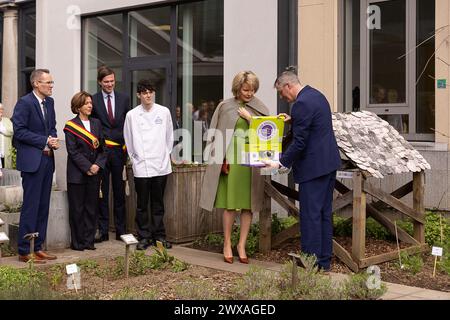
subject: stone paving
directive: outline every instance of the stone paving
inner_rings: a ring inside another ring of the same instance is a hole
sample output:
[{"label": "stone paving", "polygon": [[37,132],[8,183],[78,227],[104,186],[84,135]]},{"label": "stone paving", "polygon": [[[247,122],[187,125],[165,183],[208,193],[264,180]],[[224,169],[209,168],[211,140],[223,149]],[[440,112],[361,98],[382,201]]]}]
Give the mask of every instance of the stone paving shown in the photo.
[{"label": "stone paving", "polygon": [[[197,250],[181,246],[175,246],[168,252],[179,259],[193,265],[201,266],[229,272],[233,272],[242,274],[246,273],[251,265],[256,265],[269,270],[276,271],[280,271],[282,266],[281,264],[259,261],[251,259],[249,265],[239,263],[236,256],[233,264],[225,263],[221,254]],[[118,256],[125,254],[125,246],[122,241],[112,240],[95,245],[97,250],[74,251],[69,249],[50,252],[57,255],[58,259],[54,261],[50,261],[45,265],[60,264],[67,264],[75,262],[79,260],[95,258]],[[450,293],[419,288],[390,283],[386,283],[388,290],[386,294],[381,298],[384,300],[450,300]],[[19,262],[17,256],[4,258],[0,259],[0,265],[8,265],[16,267],[26,267],[25,263]],[[330,275],[336,280],[343,279],[346,275],[333,273]]]}]

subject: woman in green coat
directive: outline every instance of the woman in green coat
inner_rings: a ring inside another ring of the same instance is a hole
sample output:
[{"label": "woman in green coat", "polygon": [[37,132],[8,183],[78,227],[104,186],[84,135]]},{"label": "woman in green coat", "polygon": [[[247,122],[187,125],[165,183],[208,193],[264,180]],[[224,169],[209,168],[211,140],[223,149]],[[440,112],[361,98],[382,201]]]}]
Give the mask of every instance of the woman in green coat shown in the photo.
[{"label": "woman in green coat", "polygon": [[248,263],[245,247],[247,238],[252,220],[252,212],[259,212],[262,208],[264,193],[264,181],[259,169],[240,165],[244,162],[240,158],[243,150],[250,121],[252,116],[264,116],[270,114],[267,108],[259,99],[254,96],[259,87],[259,81],[256,75],[250,71],[242,71],[234,77],[232,85],[233,98],[226,100],[219,104],[214,113],[211,122],[209,133],[205,150],[206,158],[209,165],[206,170],[203,182],[200,202],[200,206],[210,212],[215,208],[224,209],[223,217],[224,243],[223,253],[225,262],[233,264],[233,257],[231,241],[231,234],[236,215],[240,213],[240,237],[237,249],[240,263]]}]

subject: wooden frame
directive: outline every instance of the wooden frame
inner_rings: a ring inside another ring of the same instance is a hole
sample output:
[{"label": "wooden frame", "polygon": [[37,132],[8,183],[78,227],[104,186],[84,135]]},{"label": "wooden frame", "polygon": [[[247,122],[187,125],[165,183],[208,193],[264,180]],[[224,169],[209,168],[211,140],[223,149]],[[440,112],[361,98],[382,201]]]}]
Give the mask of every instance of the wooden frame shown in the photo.
[{"label": "wooden frame", "polygon": [[[399,252],[395,251],[370,257],[365,257],[366,223],[366,219],[368,215],[380,223],[390,232],[395,235],[395,224],[381,209],[381,204],[386,204],[413,219],[414,227],[414,236],[410,235],[405,231],[397,226],[398,239],[412,246],[399,251],[411,254],[423,251],[426,247],[424,233],[425,214],[424,203],[424,187],[425,175],[423,171],[413,174],[413,180],[389,194],[369,184],[361,170],[353,171],[353,191],[337,180],[334,189],[340,194],[333,202],[333,212],[352,204],[353,209],[352,218],[352,248],[351,253],[333,239],[333,250],[335,255],[353,271],[357,272],[361,268],[397,259]],[[260,215],[260,251],[264,253],[299,234],[300,224],[298,223],[291,227],[272,237],[271,232],[271,203],[270,199],[274,199],[278,203],[292,216],[298,217],[298,208],[286,197],[298,199],[298,192],[271,180],[268,176],[265,182],[265,193],[264,208]],[[399,199],[413,192],[413,209]],[[379,201],[367,203],[367,195],[371,195]]]}]

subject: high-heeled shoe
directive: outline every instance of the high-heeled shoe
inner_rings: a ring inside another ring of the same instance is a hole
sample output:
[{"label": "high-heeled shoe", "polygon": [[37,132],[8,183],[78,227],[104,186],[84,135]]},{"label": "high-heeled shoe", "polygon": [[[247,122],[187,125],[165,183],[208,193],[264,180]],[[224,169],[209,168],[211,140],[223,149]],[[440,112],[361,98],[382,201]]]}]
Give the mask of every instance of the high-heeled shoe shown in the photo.
[{"label": "high-heeled shoe", "polygon": [[238,253],[239,262],[244,264],[248,264],[249,262],[249,261],[248,257],[243,258],[242,256],[241,258],[239,251],[237,247],[236,248],[236,249]]},{"label": "high-heeled shoe", "polygon": [[229,257],[224,256],[224,262],[231,264],[233,263],[233,256]]}]

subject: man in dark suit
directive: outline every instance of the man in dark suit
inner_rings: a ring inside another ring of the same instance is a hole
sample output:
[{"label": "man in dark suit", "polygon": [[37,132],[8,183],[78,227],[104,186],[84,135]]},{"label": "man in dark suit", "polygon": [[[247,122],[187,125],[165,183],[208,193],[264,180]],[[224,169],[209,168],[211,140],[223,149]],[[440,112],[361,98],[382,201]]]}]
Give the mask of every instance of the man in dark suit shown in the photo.
[{"label": "man in dark suit", "polygon": [[275,168],[284,167],[293,169],[294,181],[299,184],[299,192],[301,228],[301,240],[302,252],[316,256],[319,269],[330,271],[332,252],[332,208],[333,192],[335,183],[336,171],[342,165],[333,129],[330,106],[324,95],[317,90],[309,86],[302,86],[294,69],[290,68],[278,77],[275,83],[275,87],[281,97],[290,103],[294,102],[291,113],[292,119],[293,141],[283,154],[279,162],[267,161],[265,165]]},{"label": "man in dark suit", "polygon": [[126,95],[114,90],[115,86],[115,74],[113,70],[105,66],[101,66],[98,70],[97,80],[101,90],[93,96],[93,104],[92,117],[100,120],[107,146],[109,149],[108,159],[105,168],[102,172],[101,186],[102,198],[100,202],[99,227],[99,237],[96,238],[96,242],[100,242],[109,240],[108,232],[109,228],[109,207],[108,203],[109,195],[109,178],[111,174],[112,181],[114,205],[114,215],[116,235],[116,239],[120,241],[120,235],[126,234],[125,188],[123,177],[124,167],[126,163],[126,154],[124,146],[123,128],[126,114],[130,109],[130,98]]},{"label": "man in dark suit", "polygon": [[[55,167],[53,151],[59,148],[59,144],[57,136],[54,105],[54,101],[51,97],[54,83],[48,69],[37,69],[32,72],[30,79],[33,91],[19,99],[14,109],[12,120],[14,129],[13,144],[17,150],[16,167],[21,172],[23,189],[23,204],[20,217],[18,246],[19,260],[25,262],[33,259],[35,263],[44,263],[48,260],[53,260],[57,257],[43,251],[42,247],[46,237],[53,174]],[[30,251],[30,242],[24,239],[25,235],[36,232],[40,233],[34,243],[34,253]]]}]

